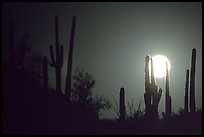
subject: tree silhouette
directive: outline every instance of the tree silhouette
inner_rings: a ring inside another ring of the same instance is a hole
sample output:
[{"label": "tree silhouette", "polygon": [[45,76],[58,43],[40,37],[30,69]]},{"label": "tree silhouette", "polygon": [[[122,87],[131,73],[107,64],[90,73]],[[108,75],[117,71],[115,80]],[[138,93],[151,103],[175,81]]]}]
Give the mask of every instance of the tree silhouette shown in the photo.
[{"label": "tree silhouette", "polygon": [[90,101],[90,99],[92,95],[92,89],[95,85],[96,81],[92,76],[83,70],[76,69],[76,74],[73,76],[74,82],[73,84],[74,88],[73,92],[75,96],[78,100],[78,102],[83,103],[81,104],[85,104]]},{"label": "tree silhouette", "polygon": [[75,70],[75,74],[73,77],[74,82],[73,84],[73,88],[72,101],[75,102],[79,103],[82,107],[82,108],[94,113],[98,118],[98,116],[101,108],[102,109],[109,109],[110,107],[111,106],[109,101],[103,96],[99,97],[100,96],[93,96],[93,89],[95,85],[96,81],[93,76],[83,70],[77,69]]},{"label": "tree silhouette", "polygon": [[[41,83],[42,81],[42,66],[43,58],[41,53],[40,52],[33,49],[31,43],[30,45],[28,41],[29,39],[29,34],[25,34],[22,36],[20,41],[15,45],[14,46],[13,36],[14,38],[13,26],[11,23],[10,29],[11,27],[11,31],[9,35],[12,35],[9,41],[13,41],[8,45],[10,45],[9,48],[10,63],[11,63],[11,59],[13,63],[11,67],[13,68],[17,68],[18,70],[28,74],[32,76],[35,80]],[[10,54],[14,54],[12,55],[10,55]]]}]

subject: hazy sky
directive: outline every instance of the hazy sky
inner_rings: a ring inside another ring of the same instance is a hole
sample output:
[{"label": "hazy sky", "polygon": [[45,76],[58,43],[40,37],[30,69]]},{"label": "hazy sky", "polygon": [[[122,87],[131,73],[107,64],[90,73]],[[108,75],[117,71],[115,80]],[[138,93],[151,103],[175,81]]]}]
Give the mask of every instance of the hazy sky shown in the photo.
[{"label": "hazy sky", "polygon": [[[96,80],[96,86],[94,89],[95,94],[107,96],[114,103],[111,93],[118,99],[119,91],[121,87],[125,88],[126,99],[131,101],[133,97],[136,108],[141,100],[144,109],[144,64],[146,54],[152,56],[158,54],[165,55],[169,60],[171,64],[170,79],[170,94],[172,98],[172,103],[173,111],[177,112],[179,107],[183,107],[186,69],[190,69],[192,47],[197,49],[196,66],[196,107],[202,107],[202,2],[188,3],[189,2],[182,3],[178,2],[174,3],[163,3],[157,2],[151,3],[147,2],[143,3],[127,3],[123,2],[113,3],[109,2],[85,3],[81,2],[77,3],[28,3],[3,3],[2,24],[3,59],[7,54],[5,46],[8,42],[8,21],[11,20],[14,22],[15,36],[15,42],[19,42],[22,35],[26,33],[30,35],[29,43],[34,46],[33,48],[40,51],[50,59],[49,45],[55,43],[54,26],[54,19],[55,15],[59,15],[59,34],[60,44],[64,44],[64,65],[62,69],[62,88],[64,91],[65,84],[67,60],[72,16],[76,15],[77,19],[73,57],[73,70],[76,68],[82,68],[92,74]],[[54,69],[49,67],[50,73],[50,82],[51,87],[55,87],[55,82]],[[103,118],[112,118],[116,116],[115,111],[111,110],[102,113]],[[159,114],[164,110],[164,98],[165,92],[163,92],[161,100],[159,104]],[[158,86],[164,90],[164,79],[156,79]]]}]

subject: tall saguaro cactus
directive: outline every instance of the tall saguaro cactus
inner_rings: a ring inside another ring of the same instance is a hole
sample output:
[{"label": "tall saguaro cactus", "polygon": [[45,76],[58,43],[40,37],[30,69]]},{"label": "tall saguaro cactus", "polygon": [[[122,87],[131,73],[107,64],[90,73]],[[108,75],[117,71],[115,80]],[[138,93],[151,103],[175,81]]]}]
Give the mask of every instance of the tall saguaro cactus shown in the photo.
[{"label": "tall saguaro cactus", "polygon": [[171,96],[169,94],[169,80],[168,65],[166,61],[166,92],[165,101],[166,99],[165,104],[165,113],[167,118],[169,118],[171,115]]},{"label": "tall saguaro cactus", "polygon": [[45,55],[43,58],[43,86],[46,88],[48,88],[48,63],[47,58]]},{"label": "tall saguaro cactus", "polygon": [[160,88],[158,93],[157,90],[157,85],[155,85],[154,72],[153,65],[153,61],[151,57],[151,82],[150,84],[149,73],[149,62],[150,57],[148,56],[146,56],[145,65],[145,91],[144,96],[146,112],[145,115],[147,119],[152,120],[157,120],[158,118],[158,104],[159,104],[162,93],[162,89]]},{"label": "tall saguaro cactus", "polygon": [[15,64],[15,59],[14,44],[14,33],[13,26],[13,22],[10,22],[9,25],[9,44],[8,48],[9,54],[9,61],[12,66],[16,65]]},{"label": "tall saguaro cactus", "polygon": [[120,109],[120,120],[123,121],[125,120],[126,113],[124,112],[126,112],[125,109],[125,93],[124,88],[121,88],[120,91],[120,97],[119,102],[120,100],[120,107],[119,105]]},{"label": "tall saguaro cactus", "polygon": [[76,22],[76,16],[74,16],[72,20],[71,36],[70,37],[69,53],[68,57],[67,70],[66,82],[65,89],[65,94],[67,95],[68,99],[69,100],[70,100],[71,92],[71,81],[72,67],[72,63],[73,51],[74,41],[74,37]]},{"label": "tall saguaro cactus", "polygon": [[51,61],[50,65],[55,68],[56,78],[56,90],[57,92],[61,92],[61,71],[63,64],[63,47],[61,44],[59,47],[59,37],[58,22],[58,16],[55,16],[55,35],[56,39],[55,48],[55,58],[54,56],[53,47],[54,46],[50,45],[50,51]]},{"label": "tall saguaro cactus", "polygon": [[187,68],[186,74],[186,78],[185,91],[184,104],[184,111],[185,113],[189,112],[188,107],[188,94],[189,80],[189,71]]},{"label": "tall saguaro cactus", "polygon": [[194,47],[192,51],[191,67],[191,71],[190,84],[190,112],[193,113],[195,112],[195,74],[196,60],[196,50]]}]

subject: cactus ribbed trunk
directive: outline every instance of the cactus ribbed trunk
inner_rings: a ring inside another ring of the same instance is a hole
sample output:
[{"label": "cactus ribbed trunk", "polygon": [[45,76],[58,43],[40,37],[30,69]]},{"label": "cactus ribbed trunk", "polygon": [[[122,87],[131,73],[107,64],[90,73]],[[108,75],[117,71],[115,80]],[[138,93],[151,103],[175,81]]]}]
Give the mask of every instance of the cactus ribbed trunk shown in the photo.
[{"label": "cactus ribbed trunk", "polygon": [[162,93],[162,89],[160,88],[158,93],[157,91],[157,85],[155,85],[154,72],[153,61],[151,57],[151,83],[150,84],[149,73],[149,59],[150,57],[148,56],[146,56],[145,69],[145,94],[144,92],[145,107],[146,111],[145,116],[148,120],[158,120],[158,106]]},{"label": "cactus ribbed trunk", "polygon": [[123,121],[125,120],[125,113],[126,115],[125,111],[126,113],[125,108],[125,93],[124,88],[121,88],[120,91],[120,101],[119,99],[120,103],[120,120]]},{"label": "cactus ribbed trunk", "polygon": [[51,61],[50,65],[55,68],[56,80],[56,90],[57,92],[61,92],[61,71],[63,64],[63,47],[61,44],[59,47],[59,37],[58,22],[58,16],[56,16],[55,19],[55,36],[56,40],[55,45],[55,53],[56,57],[54,57],[53,47],[54,46],[50,45],[50,51]]},{"label": "cactus ribbed trunk", "polygon": [[185,113],[189,112],[188,107],[188,94],[189,80],[189,71],[187,68],[186,74],[186,78],[185,91],[184,104],[184,111]]},{"label": "cactus ribbed trunk", "polygon": [[61,69],[57,67],[56,70],[56,88],[57,92],[61,92]]},{"label": "cactus ribbed trunk", "polygon": [[193,113],[195,112],[195,74],[196,60],[196,50],[195,47],[192,51],[191,67],[191,71],[190,84],[190,112]]},{"label": "cactus ribbed trunk", "polygon": [[46,88],[48,88],[48,63],[47,58],[45,55],[43,58],[43,86]]},{"label": "cactus ribbed trunk", "polygon": [[9,61],[12,66],[16,65],[15,64],[15,58],[14,43],[14,33],[13,26],[13,22],[10,22],[9,25],[9,44],[8,48],[9,54]]},{"label": "cactus ribbed trunk", "polygon": [[145,100],[146,114],[145,112],[147,118],[148,116],[151,112],[150,108],[151,110],[151,97],[149,92],[151,92],[149,90],[150,86],[149,71],[149,56],[146,56],[145,67],[145,91],[146,93],[144,95]]},{"label": "cactus ribbed trunk", "polygon": [[74,16],[72,20],[72,24],[71,33],[70,40],[69,53],[68,57],[67,70],[66,82],[65,89],[65,93],[67,96],[69,101],[70,101],[71,91],[71,84],[72,68],[72,62],[73,54],[74,38],[75,31],[76,21],[76,16]]},{"label": "cactus ribbed trunk", "polygon": [[166,99],[165,104],[165,113],[167,118],[169,118],[171,115],[171,96],[169,94],[169,75],[168,68],[168,64],[166,61],[166,94],[165,101]]}]

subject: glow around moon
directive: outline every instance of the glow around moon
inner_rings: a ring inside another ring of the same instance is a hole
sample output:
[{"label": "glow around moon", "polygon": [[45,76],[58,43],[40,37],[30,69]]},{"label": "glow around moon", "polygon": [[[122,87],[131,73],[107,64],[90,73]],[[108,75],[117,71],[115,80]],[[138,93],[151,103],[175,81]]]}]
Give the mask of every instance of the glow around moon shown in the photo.
[{"label": "glow around moon", "polygon": [[170,60],[169,62],[168,58],[162,55],[156,55],[152,57],[153,61],[154,69],[154,74],[155,78],[162,78],[166,76],[166,61],[168,65],[168,71],[170,71],[171,67]]}]

